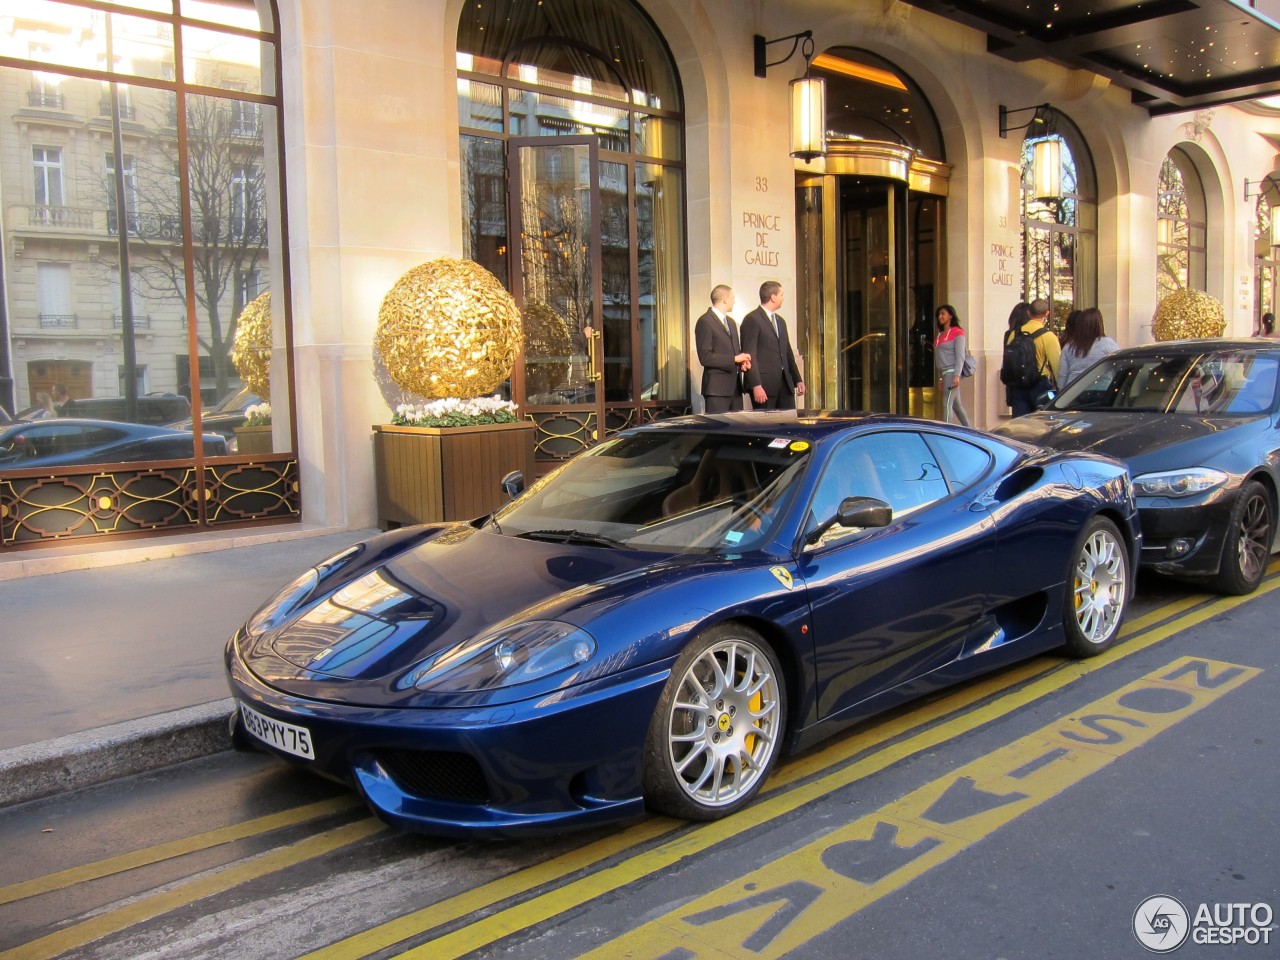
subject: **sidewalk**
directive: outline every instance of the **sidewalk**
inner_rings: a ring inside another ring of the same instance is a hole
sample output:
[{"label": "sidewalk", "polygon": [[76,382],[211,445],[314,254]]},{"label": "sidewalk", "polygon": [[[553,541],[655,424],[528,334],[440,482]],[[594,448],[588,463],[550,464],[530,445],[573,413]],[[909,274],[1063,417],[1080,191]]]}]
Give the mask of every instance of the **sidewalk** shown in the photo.
[{"label": "sidewalk", "polygon": [[221,661],[227,637],[270,595],[310,565],[377,531],[339,531],[283,525],[246,531],[114,544],[114,550],[70,545],[0,555],[0,686],[4,708],[0,713],[0,806],[22,802],[230,748],[226,723],[231,707]]}]

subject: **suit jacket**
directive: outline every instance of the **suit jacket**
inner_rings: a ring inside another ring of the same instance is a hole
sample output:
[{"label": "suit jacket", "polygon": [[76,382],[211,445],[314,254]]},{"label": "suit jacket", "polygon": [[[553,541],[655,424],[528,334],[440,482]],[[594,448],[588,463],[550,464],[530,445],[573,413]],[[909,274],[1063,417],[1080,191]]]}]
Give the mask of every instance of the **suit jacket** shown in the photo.
[{"label": "suit jacket", "polygon": [[704,396],[735,396],[743,392],[740,376],[734,357],[742,352],[737,324],[732,318],[728,318],[728,330],[712,309],[708,309],[695,323],[695,344],[699,361],[703,368],[700,393]]},{"label": "suit jacket", "polygon": [[794,394],[796,387],[802,380],[785,323],[781,323],[781,335],[762,306],[746,314],[742,322],[741,335],[742,349],[752,357],[751,369],[745,374],[748,388],[762,385],[769,399],[762,408],[794,408]]}]

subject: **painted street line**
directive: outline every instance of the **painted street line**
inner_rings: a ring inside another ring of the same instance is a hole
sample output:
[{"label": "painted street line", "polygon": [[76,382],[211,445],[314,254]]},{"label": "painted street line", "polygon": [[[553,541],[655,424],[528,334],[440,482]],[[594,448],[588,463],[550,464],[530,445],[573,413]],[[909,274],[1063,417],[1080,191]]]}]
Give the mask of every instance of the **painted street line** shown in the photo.
[{"label": "painted street line", "polygon": [[868,905],[893,892],[1172,727],[1262,672],[1256,668],[1187,657],[1172,662],[1061,720],[1057,720],[749,874],[585,954],[583,960],[610,960],[619,956],[640,960],[774,960],[830,931]]}]

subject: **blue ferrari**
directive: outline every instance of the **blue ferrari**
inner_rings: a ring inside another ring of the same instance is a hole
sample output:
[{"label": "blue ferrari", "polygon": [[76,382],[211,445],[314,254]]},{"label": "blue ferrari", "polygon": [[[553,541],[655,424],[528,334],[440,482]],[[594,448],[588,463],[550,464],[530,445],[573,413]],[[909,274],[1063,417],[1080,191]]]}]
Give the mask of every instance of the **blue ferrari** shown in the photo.
[{"label": "blue ferrari", "polygon": [[1097,454],[1055,452],[945,424],[889,416],[796,412],[680,418],[627,430],[540,479],[489,517],[397,529],[367,540],[310,569],[262,606],[228,642],[226,664],[234,698],[233,739],[355,786],[376,814],[393,825],[443,835],[512,835],[633,818],[648,810],[688,819],[717,819],[749,804],[781,757],[914,697],[1056,647],[1075,657],[1098,654],[1115,641],[1129,600],[1141,539],[1129,476],[1120,462]]}]

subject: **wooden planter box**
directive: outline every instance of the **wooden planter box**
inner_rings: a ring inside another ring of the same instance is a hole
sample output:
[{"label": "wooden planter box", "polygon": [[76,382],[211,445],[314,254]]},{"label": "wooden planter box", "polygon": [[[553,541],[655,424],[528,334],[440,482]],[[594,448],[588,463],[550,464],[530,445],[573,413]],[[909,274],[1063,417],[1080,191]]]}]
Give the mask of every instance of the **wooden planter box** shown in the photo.
[{"label": "wooden planter box", "polygon": [[472,519],[491,512],[508,500],[500,481],[510,470],[523,470],[527,483],[534,479],[534,424],[528,422],[449,428],[378,425],[373,426],[378,526],[385,530],[409,524]]},{"label": "wooden planter box", "polygon": [[272,454],[272,428],[269,424],[260,426],[242,426],[234,429],[237,440],[237,454]]}]

